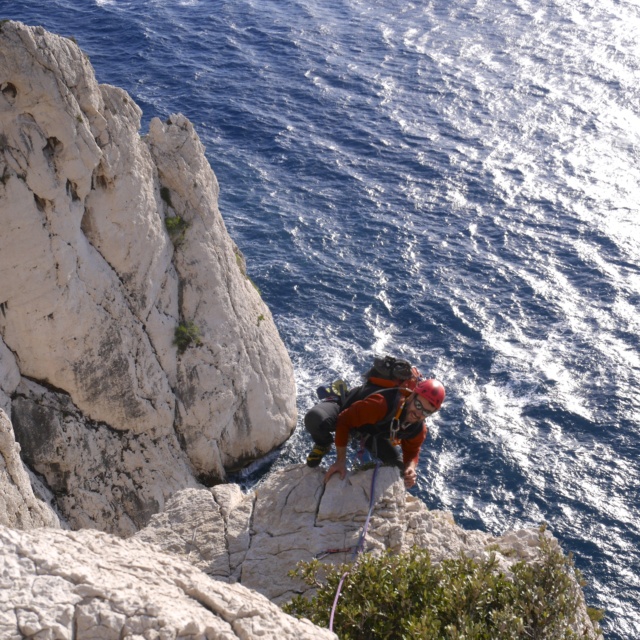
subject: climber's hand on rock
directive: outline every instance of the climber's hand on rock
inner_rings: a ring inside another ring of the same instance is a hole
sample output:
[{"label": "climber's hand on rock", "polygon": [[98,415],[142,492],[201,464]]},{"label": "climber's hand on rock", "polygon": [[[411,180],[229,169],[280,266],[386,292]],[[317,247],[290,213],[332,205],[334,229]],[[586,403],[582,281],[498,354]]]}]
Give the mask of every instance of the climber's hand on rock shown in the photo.
[{"label": "climber's hand on rock", "polygon": [[340,479],[342,480],[345,478],[347,470],[346,467],[346,461],[342,461],[338,460],[330,466],[325,475],[324,480],[325,485],[335,473],[340,473]]},{"label": "climber's hand on rock", "polygon": [[413,466],[408,466],[405,470],[403,475],[404,479],[404,484],[407,489],[413,487],[416,481],[417,477],[416,471]]}]

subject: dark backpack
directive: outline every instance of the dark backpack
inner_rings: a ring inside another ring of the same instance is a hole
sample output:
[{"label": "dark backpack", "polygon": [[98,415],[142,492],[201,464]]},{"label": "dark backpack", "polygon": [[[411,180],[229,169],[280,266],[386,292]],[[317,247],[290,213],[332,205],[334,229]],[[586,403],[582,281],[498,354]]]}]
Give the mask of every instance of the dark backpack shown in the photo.
[{"label": "dark backpack", "polygon": [[378,391],[396,387],[404,387],[413,388],[420,377],[419,371],[406,360],[387,355],[388,356],[375,356],[372,367],[363,375],[364,383],[349,390],[345,382],[340,379],[317,388],[317,395],[321,400],[332,401],[338,403],[342,411],[355,402],[361,400]]},{"label": "dark backpack", "polygon": [[387,355],[388,356],[376,356],[372,367],[363,376],[368,383],[387,388],[398,386],[404,386],[404,383],[409,383],[416,380],[419,375],[418,371],[406,360]]}]

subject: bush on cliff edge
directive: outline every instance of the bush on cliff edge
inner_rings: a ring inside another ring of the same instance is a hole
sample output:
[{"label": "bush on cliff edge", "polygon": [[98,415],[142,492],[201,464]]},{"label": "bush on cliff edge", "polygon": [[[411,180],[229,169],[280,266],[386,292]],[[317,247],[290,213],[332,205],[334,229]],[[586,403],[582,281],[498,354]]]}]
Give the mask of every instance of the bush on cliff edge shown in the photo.
[{"label": "bush on cliff edge", "polygon": [[[316,560],[302,563],[291,573],[317,589],[313,599],[297,596],[283,607],[286,612],[299,617],[306,617],[319,626],[328,627],[332,606],[341,577],[348,570],[335,614],[333,629],[341,640],[403,639],[492,640],[535,638],[539,640],[575,639],[593,637],[586,628],[579,633],[580,577],[574,568],[572,560],[542,536],[540,562],[533,563],[518,562],[512,566],[510,577],[498,571],[495,556],[481,562],[462,557],[432,564],[428,551],[415,548],[407,554],[393,555],[388,553],[378,557],[362,555],[356,564],[326,567]],[[591,609],[590,614],[594,622],[602,617],[602,612]]]}]

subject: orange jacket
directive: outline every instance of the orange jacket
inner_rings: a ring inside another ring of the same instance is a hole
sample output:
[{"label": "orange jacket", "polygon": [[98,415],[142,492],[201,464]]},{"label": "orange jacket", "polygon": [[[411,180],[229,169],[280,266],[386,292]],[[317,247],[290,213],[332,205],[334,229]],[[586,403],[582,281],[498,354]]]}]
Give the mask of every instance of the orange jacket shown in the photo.
[{"label": "orange jacket", "polygon": [[[338,415],[335,436],[335,446],[340,447],[346,447],[348,443],[350,430],[377,423],[385,418],[391,409],[388,405],[386,398],[382,395],[375,393],[353,404]],[[423,420],[421,432],[413,438],[400,440],[405,467],[409,462],[417,463],[421,446],[426,438],[428,430]]]}]

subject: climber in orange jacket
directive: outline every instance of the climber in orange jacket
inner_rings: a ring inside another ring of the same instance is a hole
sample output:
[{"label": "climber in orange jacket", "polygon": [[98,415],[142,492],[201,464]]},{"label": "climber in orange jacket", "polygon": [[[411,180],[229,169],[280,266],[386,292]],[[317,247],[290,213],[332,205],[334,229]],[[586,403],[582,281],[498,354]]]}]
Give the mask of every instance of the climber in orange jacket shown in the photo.
[{"label": "climber in orange jacket", "polygon": [[[321,403],[305,416],[305,425],[316,445],[307,458],[307,466],[316,467],[331,448],[331,432],[335,430],[335,440],[337,459],[329,468],[325,475],[325,483],[337,472],[343,480],[346,474],[346,454],[349,437],[352,432],[364,436],[366,448],[384,463],[398,466],[402,471],[406,488],[412,487],[416,481],[416,469],[421,446],[428,434],[424,418],[439,410],[445,398],[444,386],[437,380],[432,379],[419,382],[412,391],[401,388],[382,389],[342,409],[333,403]],[[395,447],[400,444],[400,451]]]}]

